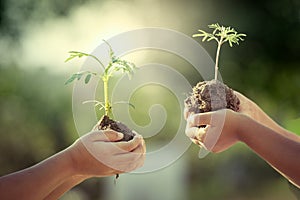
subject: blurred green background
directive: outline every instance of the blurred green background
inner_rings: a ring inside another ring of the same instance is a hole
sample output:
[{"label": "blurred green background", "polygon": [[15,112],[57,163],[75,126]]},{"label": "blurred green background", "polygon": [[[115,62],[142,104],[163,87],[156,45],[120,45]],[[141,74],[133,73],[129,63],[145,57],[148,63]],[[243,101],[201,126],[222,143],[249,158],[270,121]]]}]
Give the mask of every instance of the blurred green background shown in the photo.
[{"label": "blurred green background", "polygon": [[[30,166],[67,147],[78,137],[73,120],[72,111],[72,86],[64,86],[65,79],[79,68],[80,62],[64,64],[68,50],[78,50],[90,52],[98,45],[101,39],[136,28],[149,27],[160,27],[176,30],[190,36],[200,28],[205,30],[208,24],[219,22],[220,24],[233,26],[240,32],[247,34],[246,40],[234,48],[225,45],[222,50],[220,63],[223,82],[254,100],[276,121],[287,128],[299,133],[300,99],[299,91],[300,87],[300,2],[295,0],[229,0],[225,1],[215,0],[188,0],[184,1],[176,0],[104,0],[100,1],[68,0],[39,1],[35,0],[0,0],[0,110],[0,176]],[[288,182],[248,148],[240,143],[227,151],[219,154],[210,154],[202,160],[197,157],[199,148],[194,145],[176,162],[173,170],[164,169],[162,174],[151,173],[147,176],[158,177],[153,179],[149,178],[148,185],[158,185],[166,191],[154,195],[156,199],[208,199],[212,200],[227,199],[251,200],[256,199],[296,199],[291,191]],[[178,103],[155,86],[144,87],[144,92],[135,95],[147,97],[140,101],[134,102],[136,107],[156,103],[146,95],[157,95],[169,114],[167,122],[160,134],[148,140],[167,140],[171,137],[168,133],[173,132],[178,107]],[[126,199],[121,197],[110,197],[107,186],[112,184],[112,179],[91,179],[81,184],[65,195],[61,199]],[[147,59],[159,63],[160,58],[177,68],[181,61],[158,54],[151,54]],[[173,182],[166,185],[159,181],[159,176],[180,177],[178,183]],[[202,43],[197,39],[213,58],[215,51],[215,43]],[[147,111],[142,110],[136,117],[132,111],[133,119],[138,119],[147,121]],[[187,71],[185,76],[195,85],[199,78]],[[181,191],[185,198],[172,197],[171,192]],[[121,188],[122,184],[118,187],[112,189],[112,194]],[[131,177],[121,177],[124,183]],[[162,193],[170,193],[170,197],[165,197]],[[153,199],[150,194],[143,199]],[[176,111],[171,111],[173,105]],[[150,188],[140,188],[146,191]],[[143,180],[143,175],[138,176]]]}]

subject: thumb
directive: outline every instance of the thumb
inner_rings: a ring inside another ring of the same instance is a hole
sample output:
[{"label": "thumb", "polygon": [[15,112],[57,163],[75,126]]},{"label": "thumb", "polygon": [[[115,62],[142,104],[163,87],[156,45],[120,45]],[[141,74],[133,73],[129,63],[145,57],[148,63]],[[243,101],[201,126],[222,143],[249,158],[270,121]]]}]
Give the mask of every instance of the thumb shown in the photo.
[{"label": "thumb", "polygon": [[190,127],[194,127],[204,125],[210,125],[211,121],[211,114],[213,113],[209,112],[204,112],[206,113],[199,113],[192,115],[189,116],[187,120],[189,128]]},{"label": "thumb", "polygon": [[119,132],[112,130],[105,130],[101,132],[104,132],[100,135],[103,135],[103,140],[101,141],[111,142],[115,142],[120,140],[125,136],[120,132]]},{"label": "thumb", "polygon": [[89,137],[91,141],[100,141],[109,142],[113,142],[121,140],[124,136],[122,133],[114,131],[115,130],[101,130],[97,131],[94,131],[90,133],[88,137]]}]

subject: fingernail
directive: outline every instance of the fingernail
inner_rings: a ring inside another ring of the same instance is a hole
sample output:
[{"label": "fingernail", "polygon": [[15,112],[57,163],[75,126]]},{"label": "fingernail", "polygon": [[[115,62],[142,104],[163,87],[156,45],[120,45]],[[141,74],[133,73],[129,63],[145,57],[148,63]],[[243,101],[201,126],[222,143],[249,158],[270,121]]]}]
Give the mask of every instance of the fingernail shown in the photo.
[{"label": "fingernail", "polygon": [[118,138],[123,138],[124,135],[122,133],[118,132],[117,133]]},{"label": "fingernail", "polygon": [[137,137],[138,139],[142,139],[143,137],[142,136],[138,134]]},{"label": "fingernail", "polygon": [[135,134],[134,137],[141,137],[141,135],[139,134],[134,130],[131,131]]}]

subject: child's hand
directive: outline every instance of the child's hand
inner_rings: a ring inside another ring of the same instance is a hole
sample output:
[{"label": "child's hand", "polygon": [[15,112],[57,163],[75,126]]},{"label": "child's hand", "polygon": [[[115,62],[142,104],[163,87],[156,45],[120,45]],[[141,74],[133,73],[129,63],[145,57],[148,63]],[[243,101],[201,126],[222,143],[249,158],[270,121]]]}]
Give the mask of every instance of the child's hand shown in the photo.
[{"label": "child's hand", "polygon": [[145,158],[145,153],[146,149],[144,140],[141,136],[137,134],[133,139],[127,142],[117,142],[123,138],[123,134],[112,130],[108,130],[106,131],[93,131],[87,134],[78,139],[68,150],[70,154],[73,161],[73,166],[76,174],[80,175],[93,176],[109,176],[117,174],[131,171],[142,166],[144,162]]}]

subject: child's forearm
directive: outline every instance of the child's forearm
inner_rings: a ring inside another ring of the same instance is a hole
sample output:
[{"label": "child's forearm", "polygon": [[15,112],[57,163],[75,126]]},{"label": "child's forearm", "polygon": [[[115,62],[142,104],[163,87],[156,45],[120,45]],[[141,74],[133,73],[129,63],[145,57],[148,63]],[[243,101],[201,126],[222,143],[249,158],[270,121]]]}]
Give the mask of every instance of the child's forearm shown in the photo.
[{"label": "child's forearm", "polygon": [[65,150],[47,159],[36,165],[18,172],[7,175],[0,178],[0,199],[13,200],[17,199],[32,200],[39,200],[43,199],[53,191],[57,186],[61,184],[67,179],[73,175],[71,161]]},{"label": "child's forearm", "polygon": [[293,140],[300,141],[300,137],[299,137],[295,134],[288,131],[282,127],[267,115],[261,108],[256,105],[255,104],[256,108],[256,115],[254,119],[260,123],[264,125],[278,133]]},{"label": "child's forearm", "polygon": [[79,184],[83,181],[87,179],[89,177],[83,176],[79,176],[79,175],[77,176],[73,176],[68,179],[52,191],[44,200],[56,200],[60,198],[63,194],[75,186]]},{"label": "child's forearm", "polygon": [[239,139],[250,147],[254,151],[259,155],[265,159],[269,164],[295,184],[299,187],[300,183],[300,161],[299,157],[300,149],[299,137],[297,140],[284,136],[284,134],[276,132],[276,131],[259,123],[256,121],[246,117],[242,123],[246,125],[241,128],[240,132]]}]

